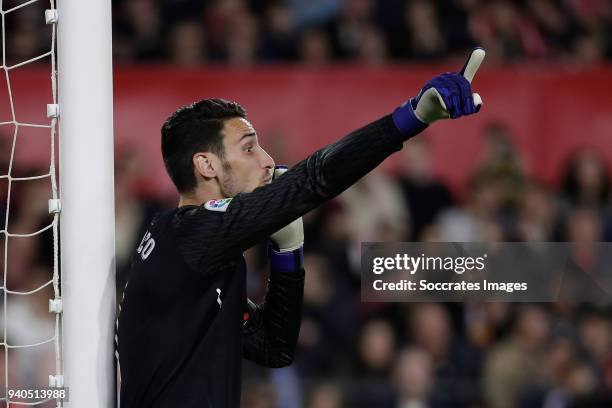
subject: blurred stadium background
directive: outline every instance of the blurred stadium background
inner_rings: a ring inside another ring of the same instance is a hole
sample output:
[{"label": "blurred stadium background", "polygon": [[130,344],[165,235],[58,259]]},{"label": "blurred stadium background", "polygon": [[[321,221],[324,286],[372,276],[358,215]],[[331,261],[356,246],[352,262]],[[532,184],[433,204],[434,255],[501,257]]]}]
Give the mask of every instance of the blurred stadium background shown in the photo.
[{"label": "blurred stadium background", "polygon": [[[401,152],[334,201],[305,216],[307,274],[303,322],[295,365],[271,372],[245,362],[243,406],[251,408],[284,407],[334,408],[339,407],[612,407],[612,333],[610,305],[565,303],[375,304],[359,302],[359,243],[363,241],[608,241],[612,239],[611,185],[612,143],[612,64],[612,3],[608,0],[379,0],[125,0],[113,2],[114,19],[116,176],[116,221],[118,289],[124,286],[129,258],[151,215],[160,208],[177,205],[169,179],[165,175],[159,150],[159,128],[166,116],[179,106],[204,97],[232,98],[246,107],[264,145],[278,163],[294,164],[312,151],[392,109],[416,92],[431,75],[459,68],[472,45],[485,46],[488,56],[473,85],[484,98],[484,110],[476,117],[437,125],[407,144]],[[9,241],[9,288],[28,291],[49,279],[51,260],[50,235]],[[48,44],[49,28],[40,20],[44,5],[23,8],[6,22],[6,57],[13,61],[28,60]],[[46,308],[51,289],[16,300],[7,326],[11,341],[19,345],[50,337],[54,323]],[[15,233],[32,231],[47,223],[48,181],[14,182],[8,228]],[[40,67],[18,69],[12,77],[16,109],[22,121],[37,121],[48,98],[48,69]],[[53,349],[16,351],[8,363],[10,384],[46,384],[54,363]],[[26,130],[16,145],[12,176],[43,174],[48,166],[48,138],[38,142],[36,130]],[[265,293],[265,251],[257,247],[246,253],[249,264],[249,296],[258,299]],[[7,174],[11,149],[12,129],[0,129],[0,174]],[[7,191],[6,180],[0,178],[0,220],[5,221]],[[0,112],[7,112],[4,83],[0,97]],[[588,268],[589,257],[579,260]]]}]

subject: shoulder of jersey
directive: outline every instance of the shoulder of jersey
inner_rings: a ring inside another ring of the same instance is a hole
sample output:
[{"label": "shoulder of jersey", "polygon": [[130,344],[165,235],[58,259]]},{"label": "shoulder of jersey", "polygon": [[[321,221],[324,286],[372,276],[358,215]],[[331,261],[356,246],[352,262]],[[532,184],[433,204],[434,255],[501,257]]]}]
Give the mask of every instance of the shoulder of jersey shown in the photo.
[{"label": "shoulder of jersey", "polygon": [[205,203],[204,207],[208,210],[213,211],[225,212],[227,209],[232,199],[233,198],[223,198],[225,199],[221,199],[211,200]]}]

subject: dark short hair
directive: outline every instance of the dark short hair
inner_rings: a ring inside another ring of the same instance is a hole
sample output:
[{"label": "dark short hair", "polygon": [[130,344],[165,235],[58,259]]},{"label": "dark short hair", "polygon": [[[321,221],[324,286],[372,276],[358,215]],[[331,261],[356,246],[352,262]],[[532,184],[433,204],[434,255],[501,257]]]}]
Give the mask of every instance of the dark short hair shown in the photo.
[{"label": "dark short hair", "polygon": [[221,99],[205,99],[177,109],[164,123],[161,130],[161,146],[163,159],[167,172],[180,193],[185,193],[193,191],[197,185],[192,158],[195,153],[203,151],[209,151],[224,159],[223,136],[221,132],[223,128],[225,120],[238,117],[246,118],[246,110],[237,103]]}]

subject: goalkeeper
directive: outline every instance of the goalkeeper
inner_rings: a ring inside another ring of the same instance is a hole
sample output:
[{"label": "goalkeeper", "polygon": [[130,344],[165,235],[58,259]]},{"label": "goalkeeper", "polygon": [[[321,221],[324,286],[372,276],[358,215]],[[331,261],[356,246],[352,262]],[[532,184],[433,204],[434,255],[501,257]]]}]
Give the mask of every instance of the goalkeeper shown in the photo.
[{"label": "goalkeeper", "polygon": [[[403,146],[403,142],[416,135],[436,120],[474,114],[482,104],[478,94],[473,94],[470,83],[484,56],[483,49],[475,49],[460,73],[444,73],[427,82],[418,95],[399,107],[391,114],[375,121],[311,155],[284,174],[258,143],[257,135],[239,104],[219,99],[206,99],[179,109],[162,126],[162,152],[166,168],[180,195],[178,207],[157,216],[151,223],[136,252],[122,300],[117,329],[122,408],[187,407],[240,407],[241,358],[245,357],[267,367],[281,367],[292,363],[300,324],[304,276],[302,251],[303,239],[301,216],[342,192]],[[271,237],[270,263],[271,268],[265,302],[259,306],[247,299],[244,251],[266,237]]]}]

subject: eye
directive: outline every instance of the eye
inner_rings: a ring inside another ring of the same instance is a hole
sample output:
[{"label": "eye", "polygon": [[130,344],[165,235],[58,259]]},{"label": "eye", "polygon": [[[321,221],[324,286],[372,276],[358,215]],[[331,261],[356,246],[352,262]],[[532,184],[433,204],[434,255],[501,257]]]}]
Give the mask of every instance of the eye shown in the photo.
[{"label": "eye", "polygon": [[244,148],[244,150],[248,153],[252,153],[253,150],[253,146],[251,145],[246,145]]}]

